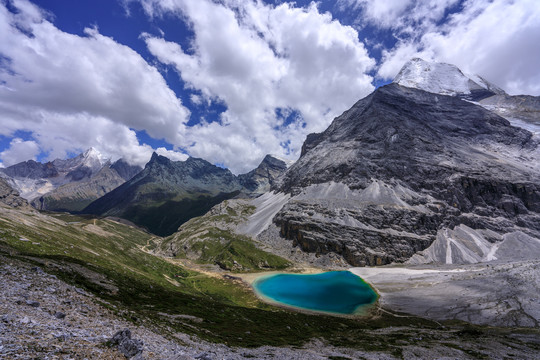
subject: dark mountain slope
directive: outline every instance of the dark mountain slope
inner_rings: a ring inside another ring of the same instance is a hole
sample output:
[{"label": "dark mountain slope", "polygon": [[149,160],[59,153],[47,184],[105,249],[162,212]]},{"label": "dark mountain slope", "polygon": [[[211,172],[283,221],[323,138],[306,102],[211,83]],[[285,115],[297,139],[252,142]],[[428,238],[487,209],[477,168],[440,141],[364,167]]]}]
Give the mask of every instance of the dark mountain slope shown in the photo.
[{"label": "dark mountain slope", "polygon": [[130,180],[132,178],[142,170],[141,166],[131,165],[124,160],[123,159],[119,159],[111,165],[111,168],[117,172],[120,177],[126,181]]},{"label": "dark mountain slope", "polygon": [[175,162],[154,153],[150,161],[143,170],[130,180],[89,205],[82,212],[124,218],[145,227],[157,235],[169,235],[176,231],[181,224],[193,217],[201,215],[208,211],[214,205],[226,199],[237,195],[242,188],[236,177],[228,170],[217,167],[202,159],[190,158],[183,162]]}]

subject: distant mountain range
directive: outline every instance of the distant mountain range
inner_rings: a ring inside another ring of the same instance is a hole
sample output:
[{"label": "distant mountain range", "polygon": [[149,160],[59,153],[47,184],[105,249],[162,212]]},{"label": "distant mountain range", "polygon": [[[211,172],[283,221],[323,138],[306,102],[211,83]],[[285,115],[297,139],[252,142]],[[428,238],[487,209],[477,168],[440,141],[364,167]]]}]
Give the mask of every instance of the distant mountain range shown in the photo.
[{"label": "distant mountain range", "polygon": [[266,156],[257,168],[246,174],[236,176],[228,170],[213,165],[202,159],[190,158],[185,161],[174,162],[155,153],[144,169],[129,164],[122,159],[112,163],[96,150],[92,148],[77,156],[66,160],[58,159],[44,164],[31,160],[14,165],[0,170],[0,174],[8,185],[39,210],[79,212],[124,218],[159,235],[168,235],[176,231],[181,224],[193,217],[203,214],[216,204],[234,196],[251,197],[260,195],[268,191],[278,177],[282,175],[287,168],[287,163],[270,155]]},{"label": "distant mountain range", "polygon": [[58,159],[44,164],[31,160],[19,163],[0,170],[0,175],[27,200],[35,207],[41,210],[64,211],[79,211],[92,202],[131,178],[142,169],[137,166],[130,165],[121,159],[111,164],[110,160],[103,157],[97,150],[91,148],[75,157],[65,160]]}]

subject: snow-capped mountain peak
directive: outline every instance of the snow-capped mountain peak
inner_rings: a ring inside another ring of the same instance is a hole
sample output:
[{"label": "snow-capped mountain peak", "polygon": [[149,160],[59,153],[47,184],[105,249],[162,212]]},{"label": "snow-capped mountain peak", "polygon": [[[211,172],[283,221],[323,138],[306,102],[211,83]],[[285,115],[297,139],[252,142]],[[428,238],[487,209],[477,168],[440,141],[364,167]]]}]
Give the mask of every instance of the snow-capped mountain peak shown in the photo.
[{"label": "snow-capped mountain peak", "polygon": [[91,147],[85,151],[82,155],[83,161],[84,164],[88,163],[93,164],[97,161],[101,166],[105,165],[110,159],[105,156],[93,147]]},{"label": "snow-capped mountain peak", "polygon": [[64,172],[66,173],[82,167],[91,169],[94,173],[98,171],[110,160],[103,155],[97,150],[95,148],[91,147],[84,152],[73,158],[68,159],[64,160],[58,159],[54,160],[53,163],[60,172]]},{"label": "snow-capped mountain peak", "polygon": [[470,95],[474,93],[481,93],[504,94],[503,90],[487,81],[478,75],[469,75],[465,74],[455,65],[444,63],[429,62],[419,58],[414,58],[406,63],[394,79],[393,82],[403,86],[420,89],[429,92],[444,95],[457,96]]}]

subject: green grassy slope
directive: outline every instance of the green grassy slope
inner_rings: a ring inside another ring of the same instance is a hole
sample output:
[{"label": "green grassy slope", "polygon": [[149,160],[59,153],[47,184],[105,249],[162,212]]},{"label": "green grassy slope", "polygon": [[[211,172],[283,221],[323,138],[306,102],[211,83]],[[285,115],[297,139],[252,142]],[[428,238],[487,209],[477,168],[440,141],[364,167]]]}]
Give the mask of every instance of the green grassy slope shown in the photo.
[{"label": "green grassy slope", "polygon": [[246,236],[234,233],[231,227],[246,220],[248,216],[254,212],[255,208],[240,200],[229,200],[222,203],[204,216],[194,218],[182,225],[178,232],[163,239],[158,245],[157,252],[178,258],[187,258],[199,262],[219,265],[223,269],[238,272],[269,270],[281,270],[293,265],[288,261],[281,257],[262,250],[256,246],[254,240]]}]

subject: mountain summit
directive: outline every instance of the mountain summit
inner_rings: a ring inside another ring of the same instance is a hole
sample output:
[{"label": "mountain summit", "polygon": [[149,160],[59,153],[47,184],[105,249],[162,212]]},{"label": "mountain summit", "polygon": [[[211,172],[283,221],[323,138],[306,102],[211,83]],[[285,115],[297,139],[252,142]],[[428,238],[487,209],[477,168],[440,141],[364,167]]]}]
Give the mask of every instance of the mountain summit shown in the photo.
[{"label": "mountain summit", "polygon": [[270,190],[271,187],[275,184],[277,180],[286,170],[288,166],[286,162],[271,155],[266,155],[257,168],[247,173],[238,176],[240,182],[253,196],[260,195]]}]

